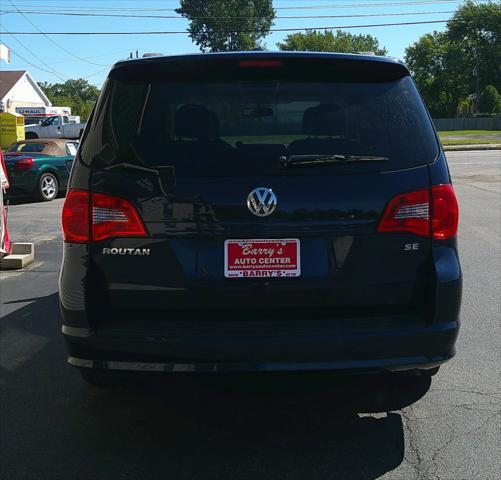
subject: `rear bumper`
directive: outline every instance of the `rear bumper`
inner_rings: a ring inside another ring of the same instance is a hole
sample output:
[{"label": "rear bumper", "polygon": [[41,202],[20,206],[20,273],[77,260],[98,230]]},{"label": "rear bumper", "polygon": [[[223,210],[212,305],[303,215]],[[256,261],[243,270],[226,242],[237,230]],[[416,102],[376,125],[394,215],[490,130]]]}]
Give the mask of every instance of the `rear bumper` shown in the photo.
[{"label": "rear bumper", "polygon": [[94,333],[82,328],[62,327],[69,351],[69,364],[82,368],[168,372],[296,371],[309,370],[369,371],[423,369],[432,368],[445,362],[454,356],[459,326],[457,321],[447,323],[438,323],[421,328],[349,333],[335,333],[323,328],[321,332],[258,335],[217,334],[190,336],[185,335],[163,336],[153,335],[135,336],[125,335],[113,336]]}]

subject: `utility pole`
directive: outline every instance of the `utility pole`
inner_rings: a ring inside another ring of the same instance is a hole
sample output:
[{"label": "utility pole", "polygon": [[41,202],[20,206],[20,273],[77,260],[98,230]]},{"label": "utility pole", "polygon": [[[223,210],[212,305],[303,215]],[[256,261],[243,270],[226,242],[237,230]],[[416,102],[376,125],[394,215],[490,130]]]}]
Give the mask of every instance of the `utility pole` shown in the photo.
[{"label": "utility pole", "polygon": [[475,107],[476,114],[479,114],[480,92],[480,87],[479,64],[479,58],[478,54],[479,48],[479,33],[477,30],[477,35],[475,48],[474,52],[475,62],[474,74],[475,78],[476,92],[476,96]]},{"label": "utility pole", "polygon": [[475,78],[475,92],[476,90],[475,96],[476,94],[475,101],[475,112],[476,114],[480,113],[479,111],[480,89],[479,73],[478,56],[477,50],[475,48],[474,54],[475,62],[475,66],[472,73]]}]

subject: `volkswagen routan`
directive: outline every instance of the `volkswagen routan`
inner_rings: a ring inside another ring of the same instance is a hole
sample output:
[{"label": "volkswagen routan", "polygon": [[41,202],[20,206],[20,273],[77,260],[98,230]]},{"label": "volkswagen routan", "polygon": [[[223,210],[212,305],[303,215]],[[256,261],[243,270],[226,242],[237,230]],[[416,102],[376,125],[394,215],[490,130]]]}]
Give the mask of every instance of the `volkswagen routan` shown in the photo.
[{"label": "volkswagen routan", "polygon": [[349,372],[412,371],[430,374],[454,355],[459,323],[462,278],[457,248],[458,207],[446,160],[429,115],[406,66],[396,59],[354,54],[248,52],[155,57],[122,61],[112,67],[85,131],[72,170],[62,216],[64,255],[60,277],[62,331],[68,347],[68,360],[89,382],[110,371],[196,372],[333,370]]}]

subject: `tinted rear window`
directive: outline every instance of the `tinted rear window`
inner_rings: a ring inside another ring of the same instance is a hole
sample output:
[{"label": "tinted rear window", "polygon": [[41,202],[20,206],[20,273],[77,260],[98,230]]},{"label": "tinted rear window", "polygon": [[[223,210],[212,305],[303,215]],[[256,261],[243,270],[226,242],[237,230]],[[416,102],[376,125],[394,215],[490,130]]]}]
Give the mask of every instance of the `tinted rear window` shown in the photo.
[{"label": "tinted rear window", "polygon": [[[142,82],[136,77],[130,80],[125,76],[110,78],[94,115],[90,129],[81,150],[84,162],[100,167],[124,162],[145,166],[170,166],[176,175],[189,176],[319,174],[335,172],[403,169],[432,162],[437,157],[438,147],[431,123],[410,76],[374,81],[353,78],[334,81],[281,78],[278,71],[274,80],[268,71],[265,77],[221,79],[221,75],[214,79],[174,81],[163,78]],[[326,165],[305,168],[283,169],[283,158],[301,155],[336,155],[384,157],[386,162]]]}]

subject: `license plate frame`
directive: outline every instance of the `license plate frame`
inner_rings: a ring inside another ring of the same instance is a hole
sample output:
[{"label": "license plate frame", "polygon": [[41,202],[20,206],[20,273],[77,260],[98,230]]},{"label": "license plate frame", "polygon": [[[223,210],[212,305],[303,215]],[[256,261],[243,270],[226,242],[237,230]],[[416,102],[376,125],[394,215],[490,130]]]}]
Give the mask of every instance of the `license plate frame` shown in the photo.
[{"label": "license plate frame", "polygon": [[229,239],[224,241],[224,277],[229,278],[298,278],[301,274],[300,240],[296,238],[283,238],[281,239]]}]

